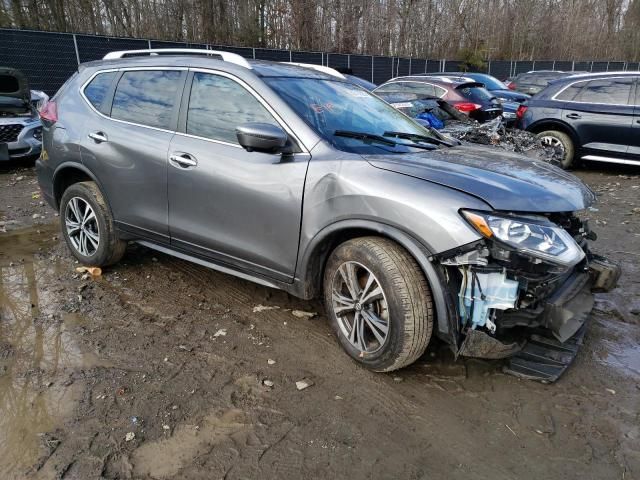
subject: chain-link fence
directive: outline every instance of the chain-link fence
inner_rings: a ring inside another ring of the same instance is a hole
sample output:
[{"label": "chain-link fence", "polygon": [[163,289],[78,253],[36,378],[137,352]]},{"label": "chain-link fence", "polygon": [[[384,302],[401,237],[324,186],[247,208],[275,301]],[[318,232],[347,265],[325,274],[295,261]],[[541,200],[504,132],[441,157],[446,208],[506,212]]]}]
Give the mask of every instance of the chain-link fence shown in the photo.
[{"label": "chain-link fence", "polygon": [[[458,60],[410,58],[312,52],[212,45],[206,44],[97,36],[89,35],[7,29],[0,29],[0,65],[16,68],[24,72],[28,78],[33,89],[43,90],[51,96],[77,68],[79,63],[100,59],[109,51],[156,48],[197,48],[229,51],[251,59],[306,63],[351,69],[354,74],[366,80],[379,84],[398,76],[461,70],[461,64]],[[589,61],[576,62],[547,60],[543,61],[487,61],[484,71],[502,80],[530,70],[554,70],[595,72],[629,70],[640,70],[640,63]]]}]

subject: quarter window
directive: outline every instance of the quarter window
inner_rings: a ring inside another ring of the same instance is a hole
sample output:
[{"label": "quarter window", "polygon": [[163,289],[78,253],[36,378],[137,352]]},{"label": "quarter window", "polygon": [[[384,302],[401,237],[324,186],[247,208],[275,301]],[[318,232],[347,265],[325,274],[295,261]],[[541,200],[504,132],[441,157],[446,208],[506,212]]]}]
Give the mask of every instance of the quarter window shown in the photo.
[{"label": "quarter window", "polygon": [[565,89],[557,95],[556,99],[560,100],[569,101],[573,101],[580,92],[585,85],[586,82],[577,82],[570,86]]},{"label": "quarter window", "polygon": [[111,113],[112,118],[149,126],[166,129],[171,128],[171,120],[174,104],[179,101],[181,81],[180,83],[181,71],[161,71],[152,70],[148,71],[128,71],[123,74],[115,91]]},{"label": "quarter window", "polygon": [[104,72],[106,73],[101,73],[95,76],[88,85],[84,88],[84,95],[88,100],[96,109],[100,109],[109,88],[113,80],[117,74],[117,72]]},{"label": "quarter window", "polygon": [[226,77],[206,73],[196,72],[193,78],[187,116],[186,133],[197,136],[237,144],[235,129],[238,125],[254,122],[275,124],[274,118],[260,102],[248,91],[238,83]]},{"label": "quarter window", "polygon": [[622,78],[602,79],[589,81],[574,99],[574,101],[588,103],[625,105],[629,103],[630,94],[633,83],[633,79],[630,77],[626,78]]}]

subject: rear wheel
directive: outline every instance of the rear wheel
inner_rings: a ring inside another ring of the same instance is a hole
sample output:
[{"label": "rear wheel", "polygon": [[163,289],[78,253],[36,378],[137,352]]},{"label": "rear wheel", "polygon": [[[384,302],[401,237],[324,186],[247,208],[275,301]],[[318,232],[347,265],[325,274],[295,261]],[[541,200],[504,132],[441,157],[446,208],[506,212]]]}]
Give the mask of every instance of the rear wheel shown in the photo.
[{"label": "rear wheel", "polygon": [[362,237],[344,243],[336,248],[328,260],[324,274],[324,293],[325,307],[335,332],[343,348],[355,360],[373,371],[392,371],[410,364],[423,354],[431,337],[434,315],[430,288],[420,268],[412,257],[397,244],[387,239],[376,237]]},{"label": "rear wheel", "polygon": [[116,234],[113,219],[102,194],[94,182],[87,181],[73,184],[65,190],[60,203],[60,218],[63,235],[68,246],[75,257],[83,264],[93,266],[106,266],[118,262],[124,254],[127,243],[119,239]]},{"label": "rear wheel", "polygon": [[539,139],[543,146],[551,147],[556,150],[561,168],[566,169],[571,168],[574,164],[575,148],[570,136],[563,132],[551,130],[547,131],[543,131],[535,136]]}]

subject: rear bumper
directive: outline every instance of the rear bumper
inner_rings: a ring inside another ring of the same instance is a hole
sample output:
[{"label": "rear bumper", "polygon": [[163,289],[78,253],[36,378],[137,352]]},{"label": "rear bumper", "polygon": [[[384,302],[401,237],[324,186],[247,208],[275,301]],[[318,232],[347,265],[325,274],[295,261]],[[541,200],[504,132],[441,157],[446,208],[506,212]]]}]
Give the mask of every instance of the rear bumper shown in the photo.
[{"label": "rear bumper", "polygon": [[40,157],[35,164],[35,169],[39,187],[43,197],[50,206],[56,210],[57,208],[53,188],[53,171]]}]

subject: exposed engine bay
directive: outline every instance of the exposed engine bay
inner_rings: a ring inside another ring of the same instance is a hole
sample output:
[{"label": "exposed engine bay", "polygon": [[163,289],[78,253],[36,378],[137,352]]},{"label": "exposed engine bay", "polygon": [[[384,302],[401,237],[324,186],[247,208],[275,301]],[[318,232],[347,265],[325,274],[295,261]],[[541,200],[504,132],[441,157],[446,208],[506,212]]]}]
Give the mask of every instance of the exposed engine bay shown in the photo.
[{"label": "exposed engine bay", "polygon": [[587,223],[573,213],[536,216],[482,212],[462,212],[464,217],[485,237],[479,241],[439,256],[451,289],[458,292],[457,299],[459,329],[463,337],[457,355],[486,358],[507,358],[526,350],[527,341],[533,333],[549,338],[550,342],[562,346],[579,333],[587,320],[594,303],[592,292],[610,290],[616,286],[620,273],[619,267],[590,252],[588,241],[597,239]]}]

